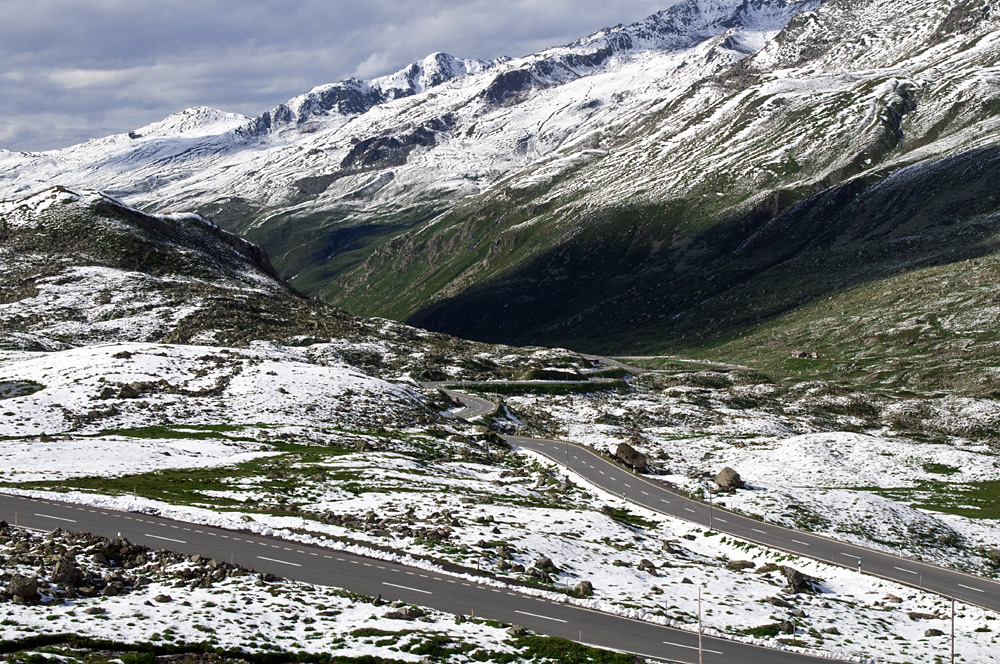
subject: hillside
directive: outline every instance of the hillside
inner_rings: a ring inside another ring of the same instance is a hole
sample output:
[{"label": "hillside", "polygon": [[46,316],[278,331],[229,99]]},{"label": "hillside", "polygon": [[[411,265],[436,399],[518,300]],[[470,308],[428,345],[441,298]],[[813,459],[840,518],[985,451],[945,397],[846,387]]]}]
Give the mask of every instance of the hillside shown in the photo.
[{"label": "hillside", "polygon": [[[946,289],[966,279],[965,260],[992,265],[997,208],[992,186],[996,174],[1000,32],[993,4],[981,0],[687,1],[632,25],[608,28],[566,45],[517,59],[465,60],[438,52],[386,78],[322,85],[253,119],[198,107],[125,134],[50,153],[0,154],[0,191],[9,196],[51,181],[104,190],[146,211],[194,210],[262,245],[295,288],[360,314],[383,316],[460,336],[493,342],[559,345],[606,353],[678,353],[722,356],[776,371],[859,380],[891,370],[897,361],[917,362],[905,375],[912,386],[989,394],[995,391],[990,350],[996,336],[978,312],[993,305],[985,287],[961,297]],[[927,309],[947,320],[917,334],[927,344],[871,344],[873,337],[914,338],[924,317],[896,294],[928,275],[944,275]],[[788,364],[789,353],[804,348],[836,362]],[[974,337],[981,351],[957,350]]]}]

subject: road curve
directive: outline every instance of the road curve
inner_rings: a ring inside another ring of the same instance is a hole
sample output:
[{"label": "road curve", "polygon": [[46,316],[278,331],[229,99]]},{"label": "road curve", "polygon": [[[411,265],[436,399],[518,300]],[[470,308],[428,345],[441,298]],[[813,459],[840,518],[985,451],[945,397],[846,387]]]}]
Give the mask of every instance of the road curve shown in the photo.
[{"label": "road curve", "polygon": [[[868,574],[1000,612],[1000,582],[889,554],[742,516],[713,505],[690,499],[651,479],[636,474],[588,448],[563,441],[537,439],[519,436],[503,436],[512,445],[539,453],[580,475],[595,485],[644,507],[770,547],[842,567],[856,568]],[[497,406],[486,399],[445,389],[452,398],[461,402],[466,408],[451,415],[464,419],[472,419],[485,412],[495,412]]]},{"label": "road curve", "polygon": [[[0,494],[0,518],[23,527],[46,531],[61,528],[68,531],[88,532],[111,537],[119,536],[150,547],[225,560],[290,579],[320,585],[333,586],[374,597],[380,596],[457,614],[472,615],[525,626],[536,633],[562,637],[605,648],[629,652],[661,661],[692,664],[698,661],[698,634],[590,610],[563,602],[554,601],[418,568],[244,532],[191,524],[148,515]],[[721,639],[703,637],[704,660],[705,664],[816,664],[833,661]]]}]

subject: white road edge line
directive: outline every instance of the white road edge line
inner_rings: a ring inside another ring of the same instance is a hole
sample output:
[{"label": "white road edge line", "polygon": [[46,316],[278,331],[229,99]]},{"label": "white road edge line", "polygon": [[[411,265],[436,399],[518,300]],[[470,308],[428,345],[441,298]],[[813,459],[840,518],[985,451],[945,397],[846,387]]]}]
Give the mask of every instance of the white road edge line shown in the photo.
[{"label": "white road edge line", "polygon": [[182,540],[165,537],[154,535],[148,534],[144,534],[145,537],[166,541],[168,541],[183,544],[187,544],[187,542]]},{"label": "white road edge line", "polygon": [[39,513],[35,513],[35,516],[56,520],[73,523],[77,523],[77,521],[72,519],[54,516]]},{"label": "white road edge line", "polygon": [[515,610],[515,613],[548,620],[561,623],[566,623],[569,621],[561,619],[554,618],[538,614],[526,612],[525,611]]},{"label": "white road edge line", "polygon": [[301,567],[302,565],[292,562],[271,558],[261,556],[257,556],[258,559],[264,560],[297,567]]},{"label": "white road edge line", "polygon": [[387,582],[382,582],[382,585],[403,589],[415,592],[430,595],[434,592],[414,588],[406,586],[391,583]]}]

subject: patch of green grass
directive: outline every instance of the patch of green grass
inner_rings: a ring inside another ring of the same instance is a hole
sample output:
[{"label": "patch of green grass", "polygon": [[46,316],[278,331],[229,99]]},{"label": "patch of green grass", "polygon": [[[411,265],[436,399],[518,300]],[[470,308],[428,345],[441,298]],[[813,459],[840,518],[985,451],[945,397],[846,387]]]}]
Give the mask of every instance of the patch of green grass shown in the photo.
[{"label": "patch of green grass", "polygon": [[12,381],[8,380],[6,381],[0,380],[0,400],[22,397],[35,393],[44,389],[44,385],[33,381],[21,380]]},{"label": "patch of green grass", "polygon": [[[252,427],[240,425],[160,425],[129,429],[104,430],[95,435],[100,437],[114,435],[133,438],[150,439],[186,439],[203,440],[216,439],[223,437],[227,439],[248,442],[257,442],[254,438],[225,435]],[[267,425],[260,425],[251,428],[266,428]]]},{"label": "patch of green grass", "polygon": [[959,468],[945,464],[939,463],[926,463],[922,465],[924,472],[943,475],[952,475],[960,472]]},{"label": "patch of green grass", "polygon": [[884,489],[872,488],[864,489],[903,503],[909,504],[918,508],[976,519],[1000,519],[1000,481],[989,481],[954,484],[938,481],[922,481],[914,488]]},{"label": "patch of green grass", "polygon": [[531,636],[516,637],[516,644],[521,650],[519,657],[538,662],[556,662],[560,664],[632,664],[636,661],[633,655],[608,651],[590,647],[566,639],[555,637]]},{"label": "patch of green grass", "polygon": [[[20,487],[48,490],[67,490],[76,489],[116,495],[133,494],[177,504],[210,504],[219,509],[238,507],[248,509],[246,504],[231,498],[205,495],[210,491],[238,491],[240,481],[255,480],[254,491],[265,491],[280,496],[293,496],[302,485],[302,474],[318,472],[311,467],[350,452],[338,447],[289,443],[271,443],[279,455],[255,459],[224,467],[171,469],[113,477],[85,477],[66,480],[23,483],[15,484]],[[364,487],[355,474],[346,471],[323,471],[324,480],[338,483],[344,489],[362,491]],[[280,510],[269,509],[269,513],[285,513]]]}]

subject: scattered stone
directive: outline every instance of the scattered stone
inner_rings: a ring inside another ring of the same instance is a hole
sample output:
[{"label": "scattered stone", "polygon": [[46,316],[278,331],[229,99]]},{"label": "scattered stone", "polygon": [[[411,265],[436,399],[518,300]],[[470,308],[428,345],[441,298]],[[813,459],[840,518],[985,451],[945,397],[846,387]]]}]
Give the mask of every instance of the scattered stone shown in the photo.
[{"label": "scattered stone", "polygon": [[655,564],[651,561],[644,558],[639,562],[638,568],[640,571],[644,571],[654,576],[657,576]]},{"label": "scattered stone", "polygon": [[754,574],[765,574],[780,571],[781,567],[773,563],[767,563],[763,565],[754,570]]},{"label": "scattered stone", "polygon": [[15,601],[26,602],[37,598],[38,588],[38,583],[37,579],[24,576],[20,574],[14,574],[8,583],[6,591]]},{"label": "scattered stone", "polygon": [[83,610],[83,613],[90,615],[102,615],[106,613],[106,611],[103,607],[89,607]]},{"label": "scattered stone", "polygon": [[168,603],[173,601],[171,596],[165,594],[161,594],[154,597],[154,601],[158,603]]},{"label": "scattered stone", "polygon": [[756,567],[756,564],[750,561],[733,560],[726,564],[726,569],[733,571],[742,571],[748,569],[752,569]]},{"label": "scattered stone", "polygon": [[932,628],[925,631],[924,636],[927,637],[934,637],[943,636],[945,633],[941,630]]},{"label": "scattered stone", "polygon": [[776,624],[778,628],[781,632],[788,634],[794,634],[796,630],[795,626],[792,622],[787,620],[784,620]]},{"label": "scattered stone", "polygon": [[527,634],[527,630],[522,626],[518,624],[515,624],[508,628],[507,633],[512,636],[522,636]]},{"label": "scattered stone", "polygon": [[793,593],[807,592],[809,588],[805,575],[799,571],[791,567],[785,566],[782,570],[788,585],[789,590]]},{"label": "scattered stone", "polygon": [[546,572],[555,573],[559,571],[559,568],[554,564],[550,558],[546,557],[541,557],[534,563],[534,567],[538,569]]},{"label": "scattered stone", "polygon": [[687,577],[684,577],[681,581],[682,584],[693,584],[693,581]]},{"label": "scattered stone", "polygon": [[793,608],[792,604],[778,597],[770,597],[765,600],[767,603],[780,608]]},{"label": "scattered stone", "polygon": [[888,602],[898,604],[903,602],[902,598],[899,597],[892,594],[887,594],[884,601]]},{"label": "scattered stone", "polygon": [[574,593],[579,596],[586,597],[594,595],[594,590],[593,586],[591,582],[587,580],[583,580],[577,584],[574,588]]},{"label": "scattered stone", "polygon": [[907,614],[910,619],[914,621],[921,620],[936,620],[940,617],[935,614],[923,612],[918,612],[914,611]]},{"label": "scattered stone", "polygon": [[822,629],[823,633],[834,635],[840,635],[841,633],[837,627],[832,626]]},{"label": "scattered stone", "polygon": [[791,615],[797,618],[807,618],[808,616],[806,612],[801,609],[797,609],[793,611]]},{"label": "scattered stone", "polygon": [[125,399],[136,399],[140,397],[138,390],[130,384],[126,384],[121,386],[118,394],[118,398]]},{"label": "scattered stone", "polygon": [[411,621],[423,617],[427,614],[422,610],[416,607],[410,606],[405,606],[400,609],[386,614],[385,618],[390,619]]}]

